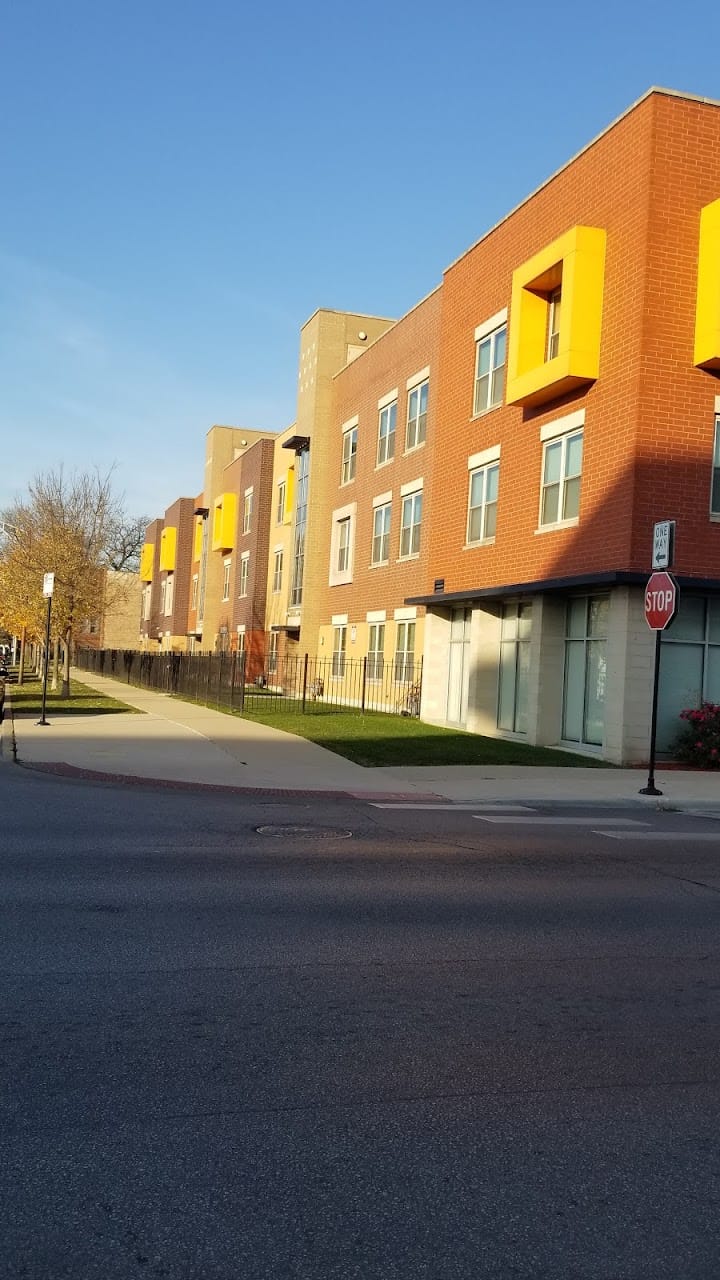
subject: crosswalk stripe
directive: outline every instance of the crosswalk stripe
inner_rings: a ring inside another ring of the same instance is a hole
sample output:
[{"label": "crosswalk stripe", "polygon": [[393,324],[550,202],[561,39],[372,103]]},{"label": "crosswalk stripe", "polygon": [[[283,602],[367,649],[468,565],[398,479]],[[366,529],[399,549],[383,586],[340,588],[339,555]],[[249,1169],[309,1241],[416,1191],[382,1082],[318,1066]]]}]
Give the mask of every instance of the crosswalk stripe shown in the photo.
[{"label": "crosswalk stripe", "polygon": [[485,804],[468,801],[434,803],[410,802],[370,802],[372,806],[383,809],[414,810],[468,811],[487,810],[494,812],[524,812],[531,813],[535,811],[530,806],[518,804]]},{"label": "crosswalk stripe", "polygon": [[673,841],[677,843],[687,841],[720,843],[720,832],[656,831],[645,831],[641,832],[598,829],[592,833],[619,840],[626,839],[652,841]]},{"label": "crosswalk stripe", "polygon": [[[597,816],[571,817],[547,817],[543,816],[521,817],[480,814],[473,814],[478,820],[498,824],[562,826],[592,826],[599,821]],[[603,826],[634,827],[646,827],[651,824],[641,821],[623,818],[608,818],[603,821]]]}]

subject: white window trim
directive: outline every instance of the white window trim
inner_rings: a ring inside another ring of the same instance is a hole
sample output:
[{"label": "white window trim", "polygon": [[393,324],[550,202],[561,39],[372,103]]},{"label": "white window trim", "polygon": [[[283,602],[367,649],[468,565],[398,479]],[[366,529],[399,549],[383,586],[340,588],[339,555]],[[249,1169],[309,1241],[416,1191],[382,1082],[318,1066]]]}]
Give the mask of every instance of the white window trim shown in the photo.
[{"label": "white window trim", "polygon": [[[582,409],[546,424],[540,431],[540,439],[543,445],[549,441],[584,430],[585,418],[585,410]],[[543,450],[540,489],[538,509],[538,526],[534,532],[536,536],[546,533],[579,526],[580,519],[578,516],[541,525],[540,520],[542,510],[543,494],[544,448]]]},{"label": "white window trim", "polygon": [[382,623],[387,621],[387,617],[386,610],[375,610],[366,612],[366,623]]},{"label": "white window trim", "polygon": [[475,342],[480,341],[507,323],[508,315],[508,309],[506,307],[475,328],[474,335]]},{"label": "white window trim", "polygon": [[486,449],[468,457],[468,471],[473,471],[492,463],[500,461],[501,453],[501,446],[497,445]]},{"label": "white window trim", "polygon": [[343,423],[340,429],[342,436],[348,431],[359,425],[359,415],[356,415]]},{"label": "white window trim", "polygon": [[[244,599],[248,597],[249,575],[249,570],[250,552],[243,552],[240,557],[240,561],[238,579],[238,598]],[[247,566],[246,570],[245,591],[241,593],[240,590],[243,580],[243,563]]]},{"label": "white window trim", "polygon": [[393,613],[393,619],[396,621],[412,621],[417,619],[417,608],[413,606],[411,607],[400,607],[395,609]]},{"label": "white window trim", "polygon": [[[386,507],[392,508],[391,493],[384,502],[373,502],[373,517],[372,530],[371,553],[371,559],[369,565],[371,570],[387,566],[390,562],[390,550],[391,546],[390,539],[390,529],[388,532],[388,557],[383,560],[373,560],[372,558],[375,536],[375,512],[380,509]],[[392,510],[391,512],[391,523],[392,521]]]},{"label": "white window trim", "polygon": [[381,410],[391,404],[398,399],[399,389],[396,387],[395,389],[380,398],[377,403],[378,410]]},{"label": "white window trim", "polygon": [[[494,456],[485,457],[484,461],[468,467],[469,480],[468,489],[468,507],[466,521],[466,540],[462,550],[473,550],[495,544],[495,534],[471,542],[467,540],[470,509],[469,501],[470,497],[471,482],[470,478],[473,472],[482,470],[486,472],[491,466],[499,465],[500,457],[500,446],[493,449],[489,449],[480,454],[475,454],[474,458],[483,458],[485,454]],[[486,492],[487,478],[486,474],[484,485],[484,492]],[[483,509],[487,506],[486,498],[483,503]]]},{"label": "white window trim", "polygon": [[410,376],[406,381],[406,390],[409,391],[414,389],[418,384],[430,379],[431,366],[426,366],[425,368]]},{"label": "white window trim", "polygon": [[[357,503],[353,502],[333,511],[332,516],[329,579],[329,586],[346,585],[353,582],[355,542],[355,532]],[[349,521],[348,566],[340,571],[337,566],[340,542],[340,527],[345,521]]]},{"label": "white window trim", "polygon": [[413,481],[408,482],[400,486],[400,496],[404,497],[416,492],[423,491],[424,479],[425,478],[421,477]]},{"label": "white window trim", "polygon": [[585,410],[581,409],[542,425],[538,436],[543,443],[558,436],[569,434],[585,425]]},{"label": "white window trim", "polygon": [[347,625],[348,621],[348,613],[331,615],[331,624],[333,627]]},{"label": "white window trim", "polygon": [[377,507],[386,505],[392,501],[392,490],[380,495],[372,499],[372,505],[373,509]]}]

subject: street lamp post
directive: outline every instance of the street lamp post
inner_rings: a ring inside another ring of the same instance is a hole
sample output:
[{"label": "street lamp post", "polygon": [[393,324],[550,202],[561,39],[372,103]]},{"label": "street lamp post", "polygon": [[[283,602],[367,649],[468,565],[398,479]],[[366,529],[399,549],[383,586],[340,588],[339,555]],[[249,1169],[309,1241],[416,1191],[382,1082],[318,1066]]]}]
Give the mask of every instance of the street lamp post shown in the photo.
[{"label": "street lamp post", "polygon": [[46,631],[43,670],[42,701],[41,719],[36,724],[46,726],[50,723],[45,719],[49,658],[51,615],[52,599],[54,588],[54,573],[45,573],[43,583],[43,594],[47,599]]}]

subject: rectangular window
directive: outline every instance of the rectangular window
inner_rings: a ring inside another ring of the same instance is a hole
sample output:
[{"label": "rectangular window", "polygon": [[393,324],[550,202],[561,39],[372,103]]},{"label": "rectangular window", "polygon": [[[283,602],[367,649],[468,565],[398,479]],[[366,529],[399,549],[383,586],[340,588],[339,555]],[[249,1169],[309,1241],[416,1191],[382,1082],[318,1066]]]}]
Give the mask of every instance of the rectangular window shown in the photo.
[{"label": "rectangular window", "polygon": [[343,484],[349,483],[355,477],[356,467],[358,428],[355,426],[343,433],[342,461],[341,482]]},{"label": "rectangular window", "polygon": [[499,474],[499,464],[495,463],[470,472],[469,491],[467,537],[467,543],[480,542],[495,537]]},{"label": "rectangular window", "polygon": [[405,448],[408,451],[417,447],[424,443],[426,438],[426,428],[429,382],[425,381],[410,391],[408,395],[406,436]]},{"label": "rectangular window", "polygon": [[273,593],[279,593],[282,588],[283,565],[284,555],[283,550],[277,550],[274,554],[274,564],[272,589]]},{"label": "rectangular window", "polygon": [[168,574],[166,581],[165,610],[165,615],[168,616],[172,615],[174,594],[174,578],[172,574]]},{"label": "rectangular window", "polygon": [[504,325],[477,342],[474,405],[474,414],[480,414],[502,403],[506,355],[506,343],[507,327]]},{"label": "rectangular window", "polygon": [[162,579],[160,585],[160,607],[159,612],[163,617],[165,614],[165,606],[167,583],[166,579]]},{"label": "rectangular window", "polygon": [[557,357],[559,350],[559,344],[561,313],[561,288],[557,287],[549,296],[548,306],[547,361]]},{"label": "rectangular window", "polygon": [[582,597],[570,600],[567,605],[566,624],[562,733],[563,740],[594,746],[602,746],[604,731],[604,704],[606,688],[606,655],[609,609],[609,597]]},{"label": "rectangular window", "polygon": [[394,401],[381,409],[379,415],[377,466],[394,459],[397,415],[397,401]]},{"label": "rectangular window", "polygon": [[416,625],[414,621],[397,621],[394,672],[394,681],[399,682],[413,682],[415,669],[415,631]]},{"label": "rectangular window", "polygon": [[400,559],[419,555],[422,514],[422,491],[405,496],[402,501],[400,540]]},{"label": "rectangular window", "polygon": [[143,588],[142,613],[143,621],[147,621],[150,617],[151,605],[151,586],[149,584]]},{"label": "rectangular window", "polygon": [[530,640],[531,636],[532,606],[529,602],[503,606],[501,630],[498,711],[497,722],[499,728],[508,732],[527,733],[527,713],[529,686]]},{"label": "rectangular window", "polygon": [[372,558],[370,562],[374,565],[386,564],[389,560],[390,542],[391,503],[374,508],[373,523]]},{"label": "rectangular window", "polygon": [[337,572],[344,573],[349,569],[350,559],[350,537],[351,525],[350,518],[347,517],[338,522],[337,563]]},{"label": "rectangular window", "polygon": [[297,456],[296,467],[296,485],[295,518],[292,567],[292,584],[290,594],[290,608],[298,608],[302,602],[304,570],[304,554],[307,519],[309,473],[309,450],[305,449]]},{"label": "rectangular window", "polygon": [[197,606],[198,596],[198,575],[196,574],[192,576],[191,591],[191,602],[190,606],[192,610],[195,610]]},{"label": "rectangular window", "polygon": [[544,447],[543,472],[540,520],[542,526],[578,518],[583,448],[583,432],[579,431],[547,442]]},{"label": "rectangular window", "polygon": [[239,593],[239,597],[246,597],[248,593],[249,561],[249,554],[245,554],[241,557],[240,566]]},{"label": "rectangular window", "polygon": [[710,512],[712,516],[720,516],[720,412],[715,419],[715,448],[712,454],[712,491],[710,497]]},{"label": "rectangular window", "polygon": [[245,653],[246,645],[246,636],[245,632],[239,630],[237,634],[237,649],[238,655],[242,655]]},{"label": "rectangular window", "polygon": [[267,675],[276,675],[278,664],[278,652],[279,632],[271,631],[269,637],[269,642],[267,656]]},{"label": "rectangular window", "polygon": [[347,627],[344,625],[334,627],[333,640],[332,671],[332,676],[338,678],[343,676],[345,671],[346,644],[347,636]]},{"label": "rectangular window", "polygon": [[251,529],[252,514],[253,506],[253,490],[251,489],[244,494],[243,515],[243,534],[249,533]]},{"label": "rectangular window", "polygon": [[223,579],[222,600],[225,601],[229,600],[230,594],[230,584],[231,560],[224,560],[223,571]]},{"label": "rectangular window", "polygon": [[277,490],[276,515],[276,523],[280,525],[284,523],[285,518],[286,498],[286,481],[284,480],[278,483]]},{"label": "rectangular window", "polygon": [[369,625],[369,630],[367,664],[367,678],[372,681],[380,681],[383,675],[384,665],[385,623],[374,623]]}]

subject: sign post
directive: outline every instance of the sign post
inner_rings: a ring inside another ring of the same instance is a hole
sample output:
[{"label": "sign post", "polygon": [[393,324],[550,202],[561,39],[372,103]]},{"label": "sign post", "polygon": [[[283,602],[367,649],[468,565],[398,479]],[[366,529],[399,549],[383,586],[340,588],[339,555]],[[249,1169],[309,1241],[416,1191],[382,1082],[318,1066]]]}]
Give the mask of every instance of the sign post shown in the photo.
[{"label": "sign post", "polygon": [[50,724],[46,719],[46,702],[48,675],[50,640],[51,611],[54,588],[54,573],[45,573],[43,580],[43,596],[47,598],[46,632],[43,671],[42,702],[41,717],[37,724],[43,726]]},{"label": "sign post", "polygon": [[674,557],[674,521],[663,521],[655,524],[653,542],[653,571],[646,586],[644,608],[646,622],[655,633],[655,648],[650,739],[649,769],[647,785],[639,790],[641,794],[658,796],[664,794],[655,786],[655,763],[658,695],[661,649],[661,633],[673,620],[677,611],[679,596],[678,584],[668,570]]}]

